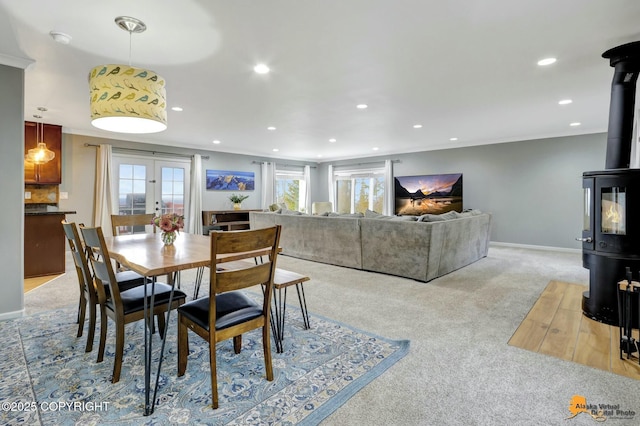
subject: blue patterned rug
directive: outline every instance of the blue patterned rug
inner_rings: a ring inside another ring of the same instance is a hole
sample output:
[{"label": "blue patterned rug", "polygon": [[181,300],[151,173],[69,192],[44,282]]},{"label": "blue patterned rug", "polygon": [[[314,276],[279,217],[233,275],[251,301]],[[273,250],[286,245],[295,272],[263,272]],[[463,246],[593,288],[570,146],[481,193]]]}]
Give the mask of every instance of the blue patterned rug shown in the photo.
[{"label": "blue patterned rug", "polygon": [[[0,322],[0,404],[0,424],[59,425],[89,424],[134,425],[198,424],[209,425],[316,425],[357,392],[408,353],[409,342],[389,340],[316,315],[311,315],[311,330],[303,330],[299,309],[288,309],[285,328],[284,353],[277,354],[273,343],[274,382],[268,382],[265,377],[260,333],[254,331],[244,335],[241,355],[234,354],[231,340],[219,343],[217,348],[219,399],[219,409],[211,410],[211,392],[207,345],[204,340],[189,332],[190,352],[185,376],[177,378],[176,314],[172,313],[155,410],[151,416],[143,417],[144,391],[144,356],[142,321],[125,326],[125,352],[120,383],[110,383],[113,364],[114,342],[114,323],[110,322],[104,363],[96,364],[98,327],[93,353],[85,353],[86,327],[84,337],[76,338],[75,306],[15,320]],[[160,343],[156,333],[154,337],[154,351],[159,351]]]}]

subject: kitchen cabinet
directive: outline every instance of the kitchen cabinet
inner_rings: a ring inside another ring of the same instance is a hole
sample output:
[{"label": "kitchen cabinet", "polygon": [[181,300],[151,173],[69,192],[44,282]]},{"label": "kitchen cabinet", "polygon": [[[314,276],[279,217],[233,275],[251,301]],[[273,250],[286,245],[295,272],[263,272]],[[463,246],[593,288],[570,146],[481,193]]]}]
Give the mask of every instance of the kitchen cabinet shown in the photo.
[{"label": "kitchen cabinet", "polygon": [[25,212],[24,237],[24,277],[29,278],[57,274],[65,273],[65,237],[61,221],[65,219],[67,214],[75,214],[75,211],[36,211],[32,212]]},{"label": "kitchen cabinet", "polygon": [[[48,149],[54,152],[55,156],[52,160],[44,164],[39,165],[26,161],[24,163],[24,181],[28,184],[60,184],[62,175],[61,170],[62,127],[58,125],[47,124],[43,124],[43,139]],[[29,150],[37,147],[37,122],[25,121],[25,156]]]}]

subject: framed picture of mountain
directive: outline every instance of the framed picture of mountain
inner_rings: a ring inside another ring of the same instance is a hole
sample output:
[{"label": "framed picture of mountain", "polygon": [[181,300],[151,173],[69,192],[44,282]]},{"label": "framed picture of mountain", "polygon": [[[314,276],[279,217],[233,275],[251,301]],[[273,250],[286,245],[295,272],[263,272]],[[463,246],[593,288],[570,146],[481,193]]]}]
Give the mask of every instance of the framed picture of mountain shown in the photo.
[{"label": "framed picture of mountain", "polygon": [[252,172],[217,170],[206,170],[206,190],[219,190],[242,191],[253,191],[255,188],[255,174]]},{"label": "framed picture of mountain", "polygon": [[463,181],[461,172],[456,174],[446,174],[413,176],[395,177],[395,214],[401,215],[441,214],[452,210],[462,212],[463,204]]}]

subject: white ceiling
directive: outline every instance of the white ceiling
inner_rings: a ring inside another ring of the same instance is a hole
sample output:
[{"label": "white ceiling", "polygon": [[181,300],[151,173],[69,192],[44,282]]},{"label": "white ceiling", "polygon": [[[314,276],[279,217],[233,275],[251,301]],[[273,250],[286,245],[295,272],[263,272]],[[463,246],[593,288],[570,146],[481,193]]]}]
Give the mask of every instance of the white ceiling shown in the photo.
[{"label": "white ceiling", "polygon": [[[0,62],[9,58],[28,58],[35,61],[25,72],[25,119],[31,119],[40,105],[48,108],[43,121],[64,126],[64,132],[166,145],[318,162],[341,159],[599,132],[607,131],[610,86],[613,70],[601,55],[608,48],[640,39],[640,0],[325,0],[112,0],[99,2],[83,0],[0,0]],[[184,107],[184,112],[168,111],[168,129],[161,133],[141,136],[107,133],[90,125],[88,71],[99,63],[129,63],[129,34],[116,26],[114,18],[123,14],[146,22],[147,32],[132,35],[131,65],[153,69],[166,79],[168,105]],[[73,36],[69,46],[57,43],[48,35],[53,29]],[[251,70],[258,61],[268,64],[273,72],[258,76]],[[559,61],[548,67],[537,67],[537,60],[554,55]],[[558,106],[559,99],[573,99],[570,105]],[[360,102],[370,105],[366,110],[355,109]],[[582,126],[570,127],[570,122],[581,122]]]}]

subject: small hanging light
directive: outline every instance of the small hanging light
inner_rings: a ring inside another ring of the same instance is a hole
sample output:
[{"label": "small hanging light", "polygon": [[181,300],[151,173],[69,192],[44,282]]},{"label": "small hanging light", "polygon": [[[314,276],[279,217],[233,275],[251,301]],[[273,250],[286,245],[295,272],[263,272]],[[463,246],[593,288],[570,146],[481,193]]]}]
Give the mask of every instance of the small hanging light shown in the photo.
[{"label": "small hanging light", "polygon": [[100,129],[114,132],[127,133],[153,133],[162,131],[167,128],[165,80],[156,73],[150,70],[138,68],[131,66],[131,33],[140,33],[146,30],[146,24],[135,18],[122,16],[115,19],[116,24],[122,29],[129,32],[129,65],[114,64],[100,65],[93,68],[89,74],[91,121],[92,125]]},{"label": "small hanging light", "polygon": [[[44,125],[43,121],[36,121],[36,139],[37,147],[29,149],[25,157],[25,161],[33,163],[37,165],[44,164],[50,161],[55,157],[55,153],[47,148],[46,144],[44,141]],[[32,115],[37,120],[43,119],[43,115]],[[38,107],[38,111],[44,112],[48,110],[43,107]]]}]

